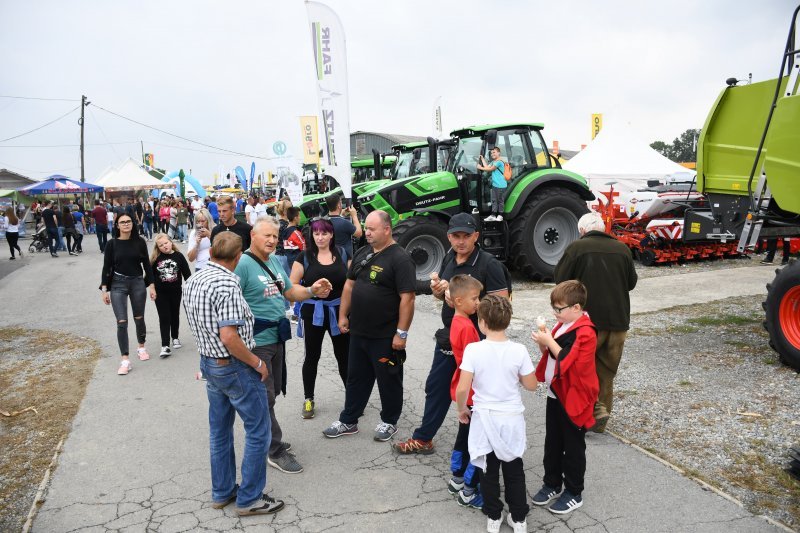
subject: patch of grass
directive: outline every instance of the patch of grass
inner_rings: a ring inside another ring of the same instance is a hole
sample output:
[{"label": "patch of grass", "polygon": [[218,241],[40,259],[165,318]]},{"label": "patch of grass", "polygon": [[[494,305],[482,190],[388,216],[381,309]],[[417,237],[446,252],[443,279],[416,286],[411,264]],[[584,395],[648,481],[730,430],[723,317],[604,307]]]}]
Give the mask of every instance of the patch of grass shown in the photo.
[{"label": "patch of grass", "polygon": [[[782,465],[777,465],[770,462],[761,454],[754,452],[749,452],[732,457],[735,463],[730,467],[722,470],[722,475],[733,484],[753,492],[758,496],[758,505],[773,509],[783,507],[793,518],[796,523],[800,523],[800,484],[785,471]],[[774,503],[775,507],[770,506],[770,502]]]},{"label": "patch of grass", "polygon": [[680,386],[690,386],[694,383],[690,382],[692,381],[686,380],[685,379],[678,382],[679,387]]},{"label": "patch of grass", "polygon": [[686,324],[671,326],[667,327],[667,333],[681,333],[685,334],[699,332],[699,328]]},{"label": "patch of grass", "polygon": [[725,314],[727,315],[713,316],[701,316],[690,320],[692,323],[703,326],[719,326],[740,325],[744,325],[756,323],[760,321],[759,319],[754,319],[753,317]]},{"label": "patch of grass", "polygon": [[[0,328],[0,406],[6,411],[13,412],[32,406],[37,412],[29,411],[14,417],[0,417],[0,447],[3,451],[3,457],[0,461],[0,531],[17,531],[21,529],[37,487],[52,458],[54,449],[60,440],[68,435],[101,351],[96,341],[56,331],[28,330],[21,328]],[[53,371],[57,372],[58,379],[53,379]],[[64,359],[65,355],[70,357],[67,365]]]}]

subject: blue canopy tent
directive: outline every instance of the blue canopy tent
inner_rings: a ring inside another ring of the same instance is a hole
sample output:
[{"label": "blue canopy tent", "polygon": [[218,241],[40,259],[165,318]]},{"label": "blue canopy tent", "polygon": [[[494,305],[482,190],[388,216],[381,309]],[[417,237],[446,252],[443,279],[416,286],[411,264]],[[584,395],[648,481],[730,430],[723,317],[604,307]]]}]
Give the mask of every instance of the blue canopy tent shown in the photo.
[{"label": "blue canopy tent", "polygon": [[101,193],[105,189],[101,186],[84,182],[76,181],[61,175],[52,175],[44,180],[18,189],[17,191],[26,195],[55,195],[86,194]]}]

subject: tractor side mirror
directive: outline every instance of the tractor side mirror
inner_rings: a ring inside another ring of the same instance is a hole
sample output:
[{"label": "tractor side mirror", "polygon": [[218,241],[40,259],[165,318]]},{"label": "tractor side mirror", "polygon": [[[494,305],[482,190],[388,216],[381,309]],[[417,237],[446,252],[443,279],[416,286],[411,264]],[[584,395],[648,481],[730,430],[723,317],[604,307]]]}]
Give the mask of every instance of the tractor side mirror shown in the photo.
[{"label": "tractor side mirror", "polygon": [[497,140],[497,136],[498,132],[492,129],[487,131],[485,135],[485,140],[489,149],[493,148],[495,145]]}]

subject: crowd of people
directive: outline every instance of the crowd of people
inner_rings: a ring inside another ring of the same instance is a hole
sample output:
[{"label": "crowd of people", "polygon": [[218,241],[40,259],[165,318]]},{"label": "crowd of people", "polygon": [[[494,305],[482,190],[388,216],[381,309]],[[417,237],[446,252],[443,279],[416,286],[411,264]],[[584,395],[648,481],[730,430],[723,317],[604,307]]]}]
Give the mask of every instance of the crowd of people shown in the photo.
[{"label": "crowd of people", "polygon": [[[345,397],[340,415],[321,433],[331,439],[355,434],[376,382],[381,408],[372,439],[382,442],[393,440],[403,406],[403,367],[414,311],[416,284],[414,260],[393,239],[390,215],[375,210],[361,223],[353,210],[342,210],[339,196],[328,198],[329,216],[312,219],[303,232],[298,229],[299,210],[286,200],[277,204],[275,216],[259,213],[250,224],[237,220],[235,200],[221,197],[214,205],[217,217],[206,207],[195,209],[187,259],[170,233],[156,233],[150,254],[144,237],[137,236],[135,217],[125,212],[113,218],[113,237],[106,245],[101,287],[104,302],[114,307],[121,359],[118,374],[127,375],[132,368],[128,350],[127,301],[132,305],[140,362],[150,359],[145,347],[144,306],[148,294],[157,303],[163,359],[182,346],[179,339],[181,303],[200,354],[200,376],[205,379],[209,406],[212,506],[218,510],[235,501],[240,516],[275,513],[285,504],[266,493],[267,465],[289,474],[303,473],[303,466],[291,450],[275,412],[276,398],[287,389],[286,341],[292,337],[292,315],[298,316],[295,334],[303,338],[305,356],[302,367],[304,401],[299,413],[306,420],[316,415],[315,383],[325,335],[330,337]],[[425,406],[422,422],[409,438],[392,444],[396,454],[434,453],[434,438],[455,401],[460,425],[450,458],[452,474],[446,486],[460,506],[481,509],[487,517],[487,531],[498,531],[504,519],[499,477],[502,470],[508,523],[515,531],[525,531],[529,504],[547,506],[552,513],[566,514],[583,505],[586,431],[602,432],[611,414],[614,376],[620,359],[630,314],[628,293],[637,283],[630,250],[602,233],[602,220],[595,214],[585,216],[578,225],[582,238],[571,245],[556,269],[557,284],[550,297],[556,324],[550,331],[541,319],[531,337],[542,355],[536,367],[525,345],[509,340],[505,333],[511,319],[511,280],[501,262],[478,248],[479,232],[475,217],[464,212],[451,217],[447,234],[452,248],[430,282],[432,295],[442,301],[442,326],[435,336],[432,364],[425,387]],[[528,502],[522,457],[527,449],[524,409],[519,385],[531,391],[546,382],[547,394],[543,485]],[[246,429],[240,484],[236,484],[232,427],[237,413]],[[367,244],[353,252],[353,238],[363,231]],[[603,261],[604,269],[591,268],[592,261]]]},{"label": "crowd of people", "polygon": [[[376,383],[381,407],[372,438],[380,442],[394,440],[403,406],[403,367],[414,314],[417,284],[413,259],[393,240],[391,219],[385,211],[372,211],[362,223],[353,208],[343,209],[339,195],[326,198],[328,215],[311,219],[301,231],[299,209],[284,199],[270,212],[258,198],[183,200],[97,201],[93,210],[45,202],[39,212],[55,257],[61,236],[69,253],[81,253],[81,237],[92,226],[104,256],[100,287],[103,302],[112,307],[117,326],[121,377],[132,371],[128,334],[128,303],[132,310],[139,362],[151,359],[146,347],[145,306],[148,297],[156,303],[161,340],[160,358],[167,359],[180,347],[181,305],[200,354],[198,378],[205,380],[209,406],[212,506],[218,510],[235,501],[239,516],[279,512],[285,503],[267,494],[267,465],[292,475],[304,472],[276,418],[275,401],[287,386],[286,341],[294,335],[302,338],[305,352],[301,371],[304,400],[299,410],[303,419],[313,419],[317,413],[316,381],[325,335],[330,338],[345,398],[339,417],[323,430],[324,437],[337,438],[355,434]],[[586,431],[604,432],[613,409],[613,382],[620,362],[630,319],[629,293],[638,281],[629,249],[605,233],[602,218],[594,212],[583,216],[577,226],[582,237],[570,245],[554,270],[556,285],[550,296],[555,325],[549,329],[541,316],[532,326],[532,340],[540,353],[531,355],[523,344],[509,340],[505,332],[512,318],[511,277],[501,262],[478,247],[480,235],[475,216],[462,212],[450,218],[447,235],[451,248],[429,282],[432,296],[442,301],[442,327],[436,332],[421,424],[409,436],[390,445],[396,454],[433,454],[435,437],[455,401],[459,424],[450,459],[451,475],[445,487],[461,506],[483,510],[489,532],[498,531],[505,518],[499,478],[501,470],[508,513],[505,521],[516,531],[525,531],[529,503],[565,515],[582,506],[586,465]],[[540,488],[529,501],[522,458],[527,448],[522,388],[532,390],[546,383],[544,474]],[[236,482],[232,427],[237,413],[243,421],[246,437],[240,484]],[[5,214],[10,245],[17,221],[13,212]],[[366,244],[355,250],[354,241],[363,236]],[[189,244],[185,257],[178,245]],[[240,211],[248,222],[236,219]]]}]

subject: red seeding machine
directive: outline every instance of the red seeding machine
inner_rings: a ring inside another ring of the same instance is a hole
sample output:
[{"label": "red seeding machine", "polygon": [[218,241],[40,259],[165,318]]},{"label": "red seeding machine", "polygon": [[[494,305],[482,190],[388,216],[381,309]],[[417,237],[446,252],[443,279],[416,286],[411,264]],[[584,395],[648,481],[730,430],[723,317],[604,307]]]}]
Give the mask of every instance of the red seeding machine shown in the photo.
[{"label": "red seeding machine", "polygon": [[689,208],[703,208],[707,206],[707,198],[692,188],[692,184],[684,183],[656,187],[631,193],[621,193],[614,190],[614,184],[610,182],[610,188],[593,208],[601,214],[606,224],[606,231],[630,247],[636,259],[646,266],[686,262],[691,260],[737,257],[737,239],[700,242],[684,242],[684,212]]}]

